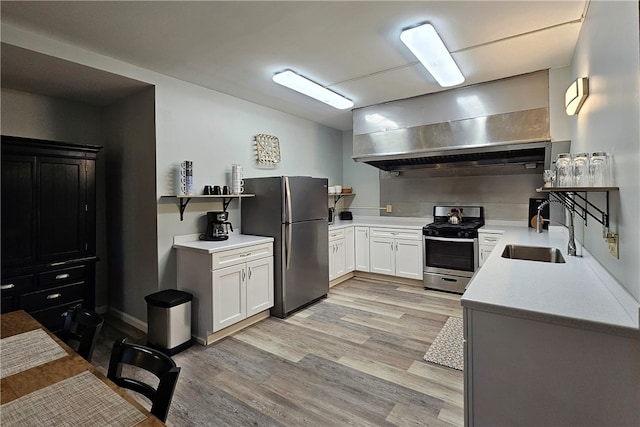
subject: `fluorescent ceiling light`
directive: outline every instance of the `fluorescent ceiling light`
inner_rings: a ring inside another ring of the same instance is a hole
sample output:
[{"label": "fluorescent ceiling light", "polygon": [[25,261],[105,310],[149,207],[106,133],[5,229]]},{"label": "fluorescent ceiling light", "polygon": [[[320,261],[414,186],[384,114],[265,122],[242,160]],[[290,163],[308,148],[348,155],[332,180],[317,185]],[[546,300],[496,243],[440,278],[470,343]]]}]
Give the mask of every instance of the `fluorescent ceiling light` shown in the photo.
[{"label": "fluorescent ceiling light", "polygon": [[574,115],[578,113],[589,93],[588,86],[588,78],[585,77],[574,80],[565,92],[565,101],[566,113],[569,115]]},{"label": "fluorescent ceiling light", "polygon": [[353,102],[322,86],[301,76],[290,70],[286,70],[273,76],[273,81],[279,84],[301,93],[339,109],[347,109],[354,106]]},{"label": "fluorescent ceiling light", "polygon": [[448,87],[457,85],[463,83],[465,79],[446,47],[431,24],[425,24],[402,31],[400,37],[402,41],[410,50],[442,87]]}]

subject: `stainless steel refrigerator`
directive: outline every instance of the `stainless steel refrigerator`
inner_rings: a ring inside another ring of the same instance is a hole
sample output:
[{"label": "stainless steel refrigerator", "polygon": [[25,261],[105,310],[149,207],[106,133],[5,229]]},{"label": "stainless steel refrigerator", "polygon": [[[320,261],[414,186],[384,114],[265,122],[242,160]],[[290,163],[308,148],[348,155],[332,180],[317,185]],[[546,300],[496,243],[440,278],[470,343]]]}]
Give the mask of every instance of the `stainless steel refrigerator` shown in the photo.
[{"label": "stainless steel refrigerator", "polygon": [[328,254],[328,212],[327,179],[298,176],[279,176],[281,177],[244,178],[244,193],[255,194],[255,197],[241,199],[241,230],[243,234],[268,236],[275,238],[274,247],[274,306],[271,310],[271,315],[283,318],[300,308],[326,296],[329,289]]}]

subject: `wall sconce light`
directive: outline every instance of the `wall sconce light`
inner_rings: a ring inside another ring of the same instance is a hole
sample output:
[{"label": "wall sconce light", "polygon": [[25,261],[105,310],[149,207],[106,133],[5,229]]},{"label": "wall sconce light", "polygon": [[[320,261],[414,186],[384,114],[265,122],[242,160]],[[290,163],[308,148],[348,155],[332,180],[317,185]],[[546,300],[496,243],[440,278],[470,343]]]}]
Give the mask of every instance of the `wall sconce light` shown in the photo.
[{"label": "wall sconce light", "polygon": [[588,83],[588,77],[583,77],[575,80],[568,88],[565,93],[565,103],[566,113],[569,115],[576,115],[579,111],[589,94]]}]

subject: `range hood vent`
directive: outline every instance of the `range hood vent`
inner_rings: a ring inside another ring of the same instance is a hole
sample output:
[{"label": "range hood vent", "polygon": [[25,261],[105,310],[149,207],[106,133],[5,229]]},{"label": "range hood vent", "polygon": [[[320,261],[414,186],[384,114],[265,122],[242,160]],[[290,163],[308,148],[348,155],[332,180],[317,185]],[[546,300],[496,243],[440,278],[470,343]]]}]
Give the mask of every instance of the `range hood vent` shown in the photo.
[{"label": "range hood vent", "polygon": [[527,166],[530,165],[547,164],[546,155],[550,143],[535,144],[535,149],[531,144],[527,144],[527,148],[515,149],[514,148],[492,152],[487,152],[448,154],[398,159],[369,160],[365,162],[384,171],[400,171],[409,169],[426,168],[436,168],[441,169],[448,168],[492,166],[522,164]]},{"label": "range hood vent", "polygon": [[353,160],[360,162],[364,162],[386,171],[398,171],[417,168],[472,167],[519,164],[532,165],[542,164],[546,167],[550,165],[550,153],[549,108],[537,108],[529,110],[519,111],[418,126],[359,135],[354,135]]}]

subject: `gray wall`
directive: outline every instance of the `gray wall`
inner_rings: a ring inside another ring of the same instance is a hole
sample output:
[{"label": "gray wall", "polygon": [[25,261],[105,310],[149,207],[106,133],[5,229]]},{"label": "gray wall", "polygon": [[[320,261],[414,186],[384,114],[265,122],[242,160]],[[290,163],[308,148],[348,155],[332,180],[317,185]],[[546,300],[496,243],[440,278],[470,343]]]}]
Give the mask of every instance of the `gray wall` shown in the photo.
[{"label": "gray wall", "polygon": [[136,318],[142,318],[146,312],[140,303],[145,296],[157,290],[157,273],[158,269],[156,260],[157,234],[155,182],[155,160],[156,156],[155,135],[155,89],[151,87],[111,105],[105,109],[104,127],[107,143],[103,154],[107,171],[106,187],[109,282],[109,304],[111,309]]},{"label": "gray wall", "polygon": [[[86,104],[7,89],[1,89],[1,134],[7,135],[84,144],[105,145],[101,109]],[[108,303],[107,287],[108,281],[107,261],[105,181],[106,171],[103,148],[98,154],[96,184],[96,204],[96,253],[100,260],[96,265],[96,299],[95,303],[98,308],[105,308]]]}]

